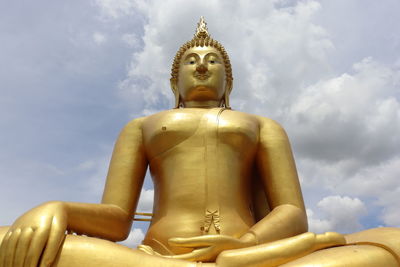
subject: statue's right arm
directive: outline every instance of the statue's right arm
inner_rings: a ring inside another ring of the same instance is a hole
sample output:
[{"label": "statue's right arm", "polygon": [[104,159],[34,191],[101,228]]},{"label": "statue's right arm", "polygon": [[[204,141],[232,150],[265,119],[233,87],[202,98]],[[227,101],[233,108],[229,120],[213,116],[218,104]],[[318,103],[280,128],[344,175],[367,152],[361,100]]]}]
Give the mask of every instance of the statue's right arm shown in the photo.
[{"label": "statue's right arm", "polygon": [[256,158],[257,162],[257,171],[262,182],[271,212],[262,219],[252,226],[248,233],[242,236],[241,239],[251,241],[257,244],[270,242],[294,236],[306,232],[308,228],[305,208],[295,164],[288,137],[284,129],[277,123],[270,119],[259,117],[260,133],[258,150]]},{"label": "statue's right arm", "polygon": [[0,249],[0,266],[8,267],[15,266],[28,266],[37,267],[40,259],[40,266],[49,266],[54,260],[65,236],[66,230],[90,236],[103,238],[114,241],[124,240],[129,234],[132,222],[132,217],[137,205],[147,166],[147,162],[142,141],[142,133],[141,126],[143,118],[131,121],[124,127],[115,145],[110,165],[103,197],[101,204],[94,204],[54,201],[45,203],[27,212],[16,220],[4,237]]}]

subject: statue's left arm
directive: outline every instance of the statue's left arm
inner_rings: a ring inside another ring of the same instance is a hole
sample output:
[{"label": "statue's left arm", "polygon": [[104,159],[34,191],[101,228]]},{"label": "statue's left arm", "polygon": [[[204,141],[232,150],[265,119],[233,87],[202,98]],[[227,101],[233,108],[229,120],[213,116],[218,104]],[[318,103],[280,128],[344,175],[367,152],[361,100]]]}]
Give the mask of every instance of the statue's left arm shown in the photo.
[{"label": "statue's left arm", "polygon": [[264,188],[271,211],[268,215],[254,225],[241,239],[254,243],[260,244],[277,240],[297,235],[307,231],[308,227],[306,213],[295,164],[290,145],[287,135],[282,127],[274,121],[266,118],[258,117],[260,124],[259,146],[256,158],[258,172],[264,186]]}]

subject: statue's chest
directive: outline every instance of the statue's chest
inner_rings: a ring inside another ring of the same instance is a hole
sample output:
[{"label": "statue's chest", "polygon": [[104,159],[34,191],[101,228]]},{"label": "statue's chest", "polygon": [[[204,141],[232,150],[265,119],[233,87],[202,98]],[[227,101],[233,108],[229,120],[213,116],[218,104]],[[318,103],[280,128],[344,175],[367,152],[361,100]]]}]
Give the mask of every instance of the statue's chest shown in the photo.
[{"label": "statue's chest", "polygon": [[242,115],[243,113],[228,111],[230,110],[212,109],[210,110],[200,110],[196,111],[176,110],[156,116],[144,124],[143,131],[144,143],[149,160],[174,148],[182,148],[186,151],[200,149],[207,147],[214,147],[223,145],[226,148],[237,150],[248,148],[256,145],[258,140],[258,125],[251,117]]}]

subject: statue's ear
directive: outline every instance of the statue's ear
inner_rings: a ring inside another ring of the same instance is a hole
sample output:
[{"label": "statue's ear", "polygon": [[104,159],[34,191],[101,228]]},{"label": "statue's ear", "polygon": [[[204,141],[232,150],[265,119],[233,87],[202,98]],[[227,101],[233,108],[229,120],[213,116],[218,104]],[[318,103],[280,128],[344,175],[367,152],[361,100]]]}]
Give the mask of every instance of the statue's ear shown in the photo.
[{"label": "statue's ear", "polygon": [[175,103],[174,108],[178,108],[180,103],[180,97],[178,89],[176,80],[172,79],[170,79],[170,85],[175,97]]},{"label": "statue's ear", "polygon": [[233,85],[232,82],[233,81],[227,81],[226,84],[225,88],[225,92],[224,97],[225,107],[230,109],[231,108],[229,102],[229,97],[232,90]]}]

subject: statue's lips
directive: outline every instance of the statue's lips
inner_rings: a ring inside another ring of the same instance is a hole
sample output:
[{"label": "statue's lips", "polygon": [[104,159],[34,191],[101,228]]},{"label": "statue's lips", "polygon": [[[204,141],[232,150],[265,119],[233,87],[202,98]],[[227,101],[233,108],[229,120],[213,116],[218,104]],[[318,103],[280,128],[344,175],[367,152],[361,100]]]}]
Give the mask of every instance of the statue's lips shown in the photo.
[{"label": "statue's lips", "polygon": [[199,80],[206,80],[212,75],[208,74],[195,74],[194,77]]}]

